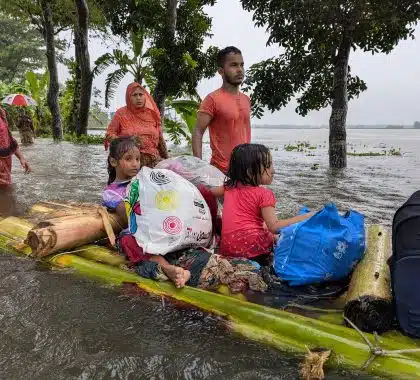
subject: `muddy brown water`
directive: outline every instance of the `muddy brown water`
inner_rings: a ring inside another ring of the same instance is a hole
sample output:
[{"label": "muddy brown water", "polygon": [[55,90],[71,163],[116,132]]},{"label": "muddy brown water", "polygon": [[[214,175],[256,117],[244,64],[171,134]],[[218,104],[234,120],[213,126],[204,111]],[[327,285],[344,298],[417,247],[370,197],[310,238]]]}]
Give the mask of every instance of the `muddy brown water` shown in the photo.
[{"label": "muddy brown water", "polygon": [[[52,270],[32,261],[0,253],[0,379],[249,379],[298,379],[299,358],[266,347],[246,340],[228,331],[219,319],[198,311],[180,309],[148,297],[127,295],[123,289],[115,289],[65,271]],[[349,150],[359,152],[381,151],[401,148],[402,156],[360,157],[349,157],[347,170],[335,172],[328,170],[327,147],[327,130],[267,130],[258,129],[253,131],[253,141],[264,143],[271,148],[277,174],[272,187],[277,197],[279,214],[290,217],[302,204],[315,208],[333,200],[343,211],[352,208],[363,212],[369,222],[390,225],[396,208],[414,191],[420,189],[420,130],[349,130]],[[15,160],[13,171],[14,186],[10,189],[0,191],[0,208],[2,213],[21,215],[32,204],[41,200],[69,200],[95,202],[99,200],[106,180],[106,155],[102,146],[79,146],[66,143],[56,144],[49,140],[39,138],[35,145],[22,149],[33,168],[32,175],[23,175]],[[305,152],[285,151],[284,145],[296,145],[297,140],[310,142],[315,149],[309,149]],[[343,371],[328,371],[327,379],[352,379],[357,375]],[[371,378],[358,374],[358,379]]]}]

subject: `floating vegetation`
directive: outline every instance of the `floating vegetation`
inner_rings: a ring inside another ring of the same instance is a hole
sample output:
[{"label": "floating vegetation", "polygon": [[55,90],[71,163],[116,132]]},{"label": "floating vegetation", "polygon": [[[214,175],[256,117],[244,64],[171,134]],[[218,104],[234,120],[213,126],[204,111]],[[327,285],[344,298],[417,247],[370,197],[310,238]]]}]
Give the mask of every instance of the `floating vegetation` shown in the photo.
[{"label": "floating vegetation", "polygon": [[284,146],[284,149],[287,151],[291,151],[304,152],[307,150],[313,150],[317,149],[317,146],[316,145],[312,145],[308,142],[306,141],[300,142],[302,141],[298,141],[296,144],[296,145],[289,144]]},{"label": "floating vegetation", "polygon": [[[397,148],[392,147],[387,151],[385,144],[381,143],[380,147],[382,150],[374,149],[378,147],[372,147],[370,148],[374,150],[360,152],[356,151],[356,146],[364,150],[370,147],[366,144],[357,144],[349,142],[347,144],[348,150],[347,155],[350,156],[368,157],[391,156],[402,156],[401,148],[395,149]],[[284,145],[284,150],[288,152],[297,152],[304,153],[307,157],[311,157],[315,156],[314,151],[319,148],[326,148],[326,146],[320,145],[311,145],[311,143],[307,141],[298,141],[293,144],[289,143],[289,144]],[[272,150],[278,150],[278,148],[269,148]]]},{"label": "floating vegetation", "polygon": [[401,149],[400,147],[398,150],[397,150],[393,148],[391,150],[390,148],[389,155],[396,156],[402,156]]},{"label": "floating vegetation", "polygon": [[373,151],[367,152],[357,152],[355,151],[351,152],[347,152],[347,155],[352,156],[368,157],[387,156],[402,156],[401,148],[398,149],[392,148],[388,151],[384,150],[380,152],[371,152]]},{"label": "floating vegetation", "polygon": [[311,166],[311,170],[318,170],[319,168],[319,164],[318,163],[315,163]]},{"label": "floating vegetation", "polygon": [[383,152],[348,152],[347,155],[352,156],[369,157],[382,156],[386,156],[387,154]]}]

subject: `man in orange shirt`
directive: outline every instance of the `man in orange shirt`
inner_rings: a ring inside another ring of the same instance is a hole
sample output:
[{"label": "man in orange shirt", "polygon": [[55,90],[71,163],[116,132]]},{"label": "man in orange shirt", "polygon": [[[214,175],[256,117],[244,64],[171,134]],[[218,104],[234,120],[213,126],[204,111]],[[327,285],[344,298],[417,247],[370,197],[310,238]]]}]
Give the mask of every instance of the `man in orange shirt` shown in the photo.
[{"label": "man in orange shirt", "polygon": [[220,51],[218,55],[218,71],[223,80],[223,84],[221,88],[209,94],[202,102],[198,113],[197,122],[192,138],[192,145],[194,157],[202,158],[202,144],[203,136],[207,128],[209,128],[210,140],[210,144],[212,152],[211,164],[226,173],[228,169],[231,152],[237,145],[245,143],[250,143],[251,139],[250,106],[250,98],[238,90],[243,81],[244,77],[244,63],[241,51],[235,47],[231,46]]}]

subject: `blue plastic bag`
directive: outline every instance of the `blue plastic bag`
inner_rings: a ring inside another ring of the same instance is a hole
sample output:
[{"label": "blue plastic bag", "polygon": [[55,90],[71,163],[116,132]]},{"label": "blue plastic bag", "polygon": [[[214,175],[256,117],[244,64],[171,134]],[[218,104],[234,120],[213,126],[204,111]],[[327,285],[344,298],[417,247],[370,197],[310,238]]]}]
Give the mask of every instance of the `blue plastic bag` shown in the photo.
[{"label": "blue plastic bag", "polygon": [[[350,211],[343,216],[339,214],[335,205],[330,203],[310,218],[304,221],[279,230],[279,240],[274,250],[274,271],[281,279],[293,286],[312,284],[326,281],[339,280],[347,276],[362,258],[365,250],[365,239],[364,216],[356,211]],[[309,211],[306,207],[299,213],[305,213]]]}]

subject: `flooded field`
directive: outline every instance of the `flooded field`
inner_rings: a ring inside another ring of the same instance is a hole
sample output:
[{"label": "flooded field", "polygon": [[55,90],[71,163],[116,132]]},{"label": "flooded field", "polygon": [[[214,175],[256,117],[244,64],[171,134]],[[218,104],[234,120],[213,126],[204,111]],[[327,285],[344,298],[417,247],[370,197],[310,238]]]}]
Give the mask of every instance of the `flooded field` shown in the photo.
[{"label": "flooded field", "polygon": [[[222,322],[213,317],[193,310],[180,310],[152,298],[126,296],[124,290],[105,287],[98,283],[60,271],[52,271],[32,261],[0,254],[0,320],[2,324],[0,346],[0,379],[242,379],[298,379],[299,360],[261,345],[246,341],[226,330]],[[253,129],[253,141],[267,144],[272,150],[276,173],[273,188],[278,201],[278,210],[282,216],[290,216],[303,205],[317,208],[328,202],[335,202],[342,211],[352,208],[365,213],[368,222],[391,224],[393,214],[409,195],[420,188],[420,130],[348,130],[349,151],[356,154],[375,152],[387,155],[369,156],[349,156],[347,170],[333,173],[328,167],[327,145],[328,130],[289,130]],[[33,174],[24,175],[15,160],[13,171],[14,184],[11,189],[0,193],[0,212],[4,214],[23,214],[30,205],[41,200],[68,200],[98,202],[107,179],[106,166],[106,154],[102,146],[85,146],[66,143],[56,144],[46,139],[37,139],[35,145],[22,149],[33,169]],[[355,375],[332,371],[327,379],[353,379]],[[388,154],[392,149],[401,151],[401,156]],[[295,149],[301,142],[308,142],[304,149]]]}]

